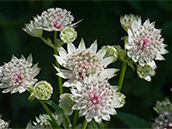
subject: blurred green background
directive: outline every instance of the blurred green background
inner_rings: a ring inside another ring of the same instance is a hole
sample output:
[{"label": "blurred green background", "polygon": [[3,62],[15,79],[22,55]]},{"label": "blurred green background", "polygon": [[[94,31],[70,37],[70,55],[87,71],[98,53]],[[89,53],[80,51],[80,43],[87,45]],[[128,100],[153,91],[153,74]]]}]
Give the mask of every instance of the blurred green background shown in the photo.
[{"label": "blurred green background", "polygon": [[[77,46],[82,36],[86,42],[87,47],[96,39],[98,40],[99,49],[103,45],[111,45],[118,44],[123,46],[123,42],[120,38],[126,35],[120,24],[119,19],[121,15],[133,13],[134,14],[142,16],[143,21],[148,18],[152,21],[156,21],[156,28],[162,29],[162,35],[165,40],[164,43],[168,45],[167,49],[170,53],[172,49],[172,2],[168,2],[154,1],[150,2],[132,1],[115,2],[111,1],[106,2],[104,1],[52,1],[30,1],[2,2],[1,0],[0,5],[0,66],[5,62],[10,61],[12,55],[19,57],[23,54],[26,58],[31,52],[34,58],[34,63],[39,62],[39,65],[42,69],[39,75],[37,76],[39,80],[46,80],[53,85],[54,89],[53,99],[58,103],[58,82],[55,74],[56,72],[52,65],[55,62],[52,49],[47,46],[40,40],[27,35],[21,28],[32,19],[32,17],[51,7],[56,7],[65,8],[71,11],[74,16],[76,21],[83,19],[76,29],[78,32],[78,39],[73,43]],[[158,68],[156,71],[157,75],[152,78],[152,82],[147,82],[138,78],[137,74],[128,67],[123,86],[122,91],[127,97],[125,106],[117,111],[130,113],[142,118],[149,122],[153,122],[153,120],[157,115],[153,109],[154,104],[158,100],[162,100],[166,97],[172,99],[172,92],[170,92],[170,88],[172,88],[172,53],[165,55],[166,61],[161,62],[157,61]],[[0,114],[2,114],[3,119],[10,121],[10,127],[20,128],[24,128],[28,122],[40,113],[45,113],[40,104],[36,101],[30,103],[28,100],[29,93],[26,93],[20,94],[19,93],[13,94],[0,94]],[[125,124],[116,117],[114,117],[110,124],[110,127],[115,128],[128,128]],[[117,62],[110,66],[120,68],[121,66],[121,62]],[[112,80],[110,80],[112,84],[117,84],[118,76]]]}]

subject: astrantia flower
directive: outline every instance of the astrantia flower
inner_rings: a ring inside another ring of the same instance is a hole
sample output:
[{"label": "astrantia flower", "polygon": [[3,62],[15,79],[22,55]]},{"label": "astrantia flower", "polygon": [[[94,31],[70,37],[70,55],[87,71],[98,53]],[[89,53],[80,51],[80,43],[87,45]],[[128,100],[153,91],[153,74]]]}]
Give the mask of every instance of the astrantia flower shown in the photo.
[{"label": "astrantia flower", "polygon": [[24,28],[23,29],[26,33],[34,37],[41,37],[43,33],[43,32],[41,24],[37,23],[39,22],[33,21],[31,20],[29,24],[26,24]]},{"label": "astrantia flower", "polygon": [[2,66],[0,68],[0,88],[7,88],[1,92],[5,93],[9,93],[7,92],[15,93],[17,92],[22,93],[26,91],[27,87],[33,86],[37,80],[37,79],[33,78],[39,73],[40,69],[36,67],[39,65],[37,64],[35,64],[32,68],[32,56],[30,55],[26,60],[23,56],[19,59],[14,56],[12,58],[10,62],[6,63]]},{"label": "astrantia flower", "polygon": [[60,35],[60,39],[65,43],[72,43],[77,37],[77,33],[73,27],[69,26],[70,27],[65,27],[65,28],[61,30]]},{"label": "astrantia flower", "polygon": [[117,92],[118,88],[115,86],[111,86],[104,78],[90,77],[89,77],[82,83],[76,85],[76,88],[71,89],[71,91],[73,95],[73,101],[77,103],[71,108],[74,110],[79,110],[79,115],[81,116],[85,116],[86,120],[89,122],[94,118],[96,122],[100,123],[103,120],[101,119],[108,121],[110,120],[110,115],[112,115],[116,114],[116,112],[115,108],[119,108],[124,106],[125,100],[124,101],[125,96],[119,92]]},{"label": "astrantia flower", "polygon": [[0,117],[0,129],[8,129],[9,125],[9,123],[4,121],[4,120],[1,119],[1,114]]},{"label": "astrantia flower", "polygon": [[[41,128],[46,129],[53,129],[52,125],[51,124],[48,120],[49,118],[50,120],[49,115],[43,114],[44,115],[40,114],[39,117],[35,117],[36,121],[33,122],[34,126],[35,129],[39,128],[43,129]],[[56,113],[52,114],[52,115],[56,121],[59,125],[62,123],[62,116],[60,115],[58,115]]]},{"label": "astrantia flower", "polygon": [[163,44],[164,39],[161,36],[161,32],[160,30],[155,28],[154,23],[150,23],[149,19],[144,22],[142,26],[141,21],[141,19],[140,19],[132,22],[131,27],[131,29],[128,29],[128,43],[125,44],[125,48],[127,49],[127,55],[132,58],[132,59],[134,62],[138,62],[141,66],[145,66],[147,64],[153,68],[154,69],[156,68],[156,64],[155,64],[154,60],[164,60],[164,59],[162,55],[167,53],[167,51],[165,48],[165,46],[167,45]]},{"label": "astrantia flower", "polygon": [[42,24],[43,22],[42,26],[44,30],[49,31],[61,31],[59,30],[67,26],[70,26],[74,20],[74,18],[71,14],[71,12],[66,10],[67,9],[55,8],[52,8],[48,9],[49,10],[43,12],[41,15],[42,21],[43,21]]},{"label": "astrantia flower", "polygon": [[155,120],[153,124],[153,129],[172,129],[172,112],[171,114],[167,112],[163,112],[165,113],[160,114]]},{"label": "astrantia flower", "polygon": [[49,83],[45,81],[41,81],[37,83],[36,83],[34,87],[33,88],[33,93],[32,93],[37,99],[42,100],[49,100],[50,99],[53,92],[53,88],[50,83]]},{"label": "astrantia flower", "polygon": [[123,28],[127,33],[128,28],[129,29],[131,29],[131,25],[134,20],[140,20],[140,17],[138,16],[136,16],[132,14],[128,15],[125,15],[120,17],[120,21]]},{"label": "astrantia flower", "polygon": [[94,74],[98,75],[101,74],[106,77],[109,78],[113,77],[115,72],[117,72],[117,69],[103,69],[105,68],[113,61],[114,57],[110,57],[104,58],[106,51],[105,49],[100,49],[97,53],[97,42],[95,41],[90,47],[90,48],[85,49],[85,44],[83,40],[81,40],[81,41],[78,48],[76,49],[74,45],[71,43],[67,44],[68,54],[65,49],[61,47],[61,48],[58,49],[59,53],[60,56],[55,55],[56,58],[59,64],[68,69],[69,70],[61,69],[55,67],[58,72],[57,75],[61,77],[69,80],[64,83],[63,85],[69,87],[73,85],[74,85],[75,81],[73,80],[76,80],[82,82],[84,78],[89,77],[89,76]]},{"label": "astrantia flower", "polygon": [[141,65],[137,65],[137,72],[138,76],[142,79],[144,79],[148,81],[151,81],[151,77],[155,75],[156,74],[154,69],[151,69],[153,68],[148,65],[146,65],[142,67]]}]

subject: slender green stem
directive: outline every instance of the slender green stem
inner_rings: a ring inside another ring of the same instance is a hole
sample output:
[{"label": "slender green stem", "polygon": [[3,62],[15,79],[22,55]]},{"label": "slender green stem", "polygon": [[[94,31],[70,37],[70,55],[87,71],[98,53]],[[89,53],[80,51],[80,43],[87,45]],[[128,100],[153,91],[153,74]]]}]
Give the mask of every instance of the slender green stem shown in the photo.
[{"label": "slender green stem", "polygon": [[73,122],[73,126],[72,126],[74,129],[77,123],[78,115],[78,111],[76,109],[74,116]]},{"label": "slender green stem", "polygon": [[[58,76],[59,88],[59,93],[60,95],[63,94],[62,81],[61,77]],[[57,31],[55,31],[54,34],[54,45],[56,45],[57,35]],[[57,56],[58,53],[56,48],[54,48],[54,52]],[[60,67],[60,66],[58,62],[56,60],[56,65],[59,69]]]},{"label": "slender green stem", "polygon": [[86,119],[85,118],[83,125],[82,124],[82,129],[86,129],[88,123]]},{"label": "slender green stem", "polygon": [[121,91],[122,87],[125,74],[125,73],[127,66],[127,62],[123,62],[122,68],[120,73],[120,77],[118,83],[119,88],[118,91]]},{"label": "slender green stem", "polygon": [[[118,83],[119,88],[118,91],[120,92],[122,88],[124,78],[126,69],[127,67],[127,62],[123,62],[122,68],[120,73],[120,77]],[[108,129],[109,122],[108,120],[105,124],[105,129]]]},{"label": "slender green stem", "polygon": [[68,116],[63,113],[63,117],[65,125],[65,127],[66,129],[70,129],[69,125],[71,125],[70,120],[69,122]]},{"label": "slender green stem", "polygon": [[52,120],[52,122],[53,126],[57,128],[58,129],[62,129],[60,127],[56,122],[53,116],[52,115],[52,114],[48,107],[43,101],[39,100],[39,101],[45,110]]}]

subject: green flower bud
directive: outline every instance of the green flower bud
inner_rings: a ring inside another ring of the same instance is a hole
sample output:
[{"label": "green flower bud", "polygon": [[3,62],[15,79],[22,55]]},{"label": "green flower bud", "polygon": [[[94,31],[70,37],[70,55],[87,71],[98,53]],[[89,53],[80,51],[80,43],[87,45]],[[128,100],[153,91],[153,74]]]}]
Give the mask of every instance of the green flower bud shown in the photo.
[{"label": "green flower bud", "polygon": [[43,33],[42,27],[40,27],[40,26],[37,22],[33,21],[30,21],[30,23],[25,25],[25,28],[22,29],[28,34],[34,37],[41,37]]},{"label": "green flower bud", "polygon": [[45,81],[41,81],[37,83],[36,83],[34,87],[33,88],[33,93],[32,93],[37,99],[42,100],[49,100],[51,97],[52,92],[53,94],[53,87],[51,86],[52,85]]},{"label": "green flower bud", "polygon": [[72,43],[77,37],[77,33],[73,27],[69,26],[64,28],[63,28],[60,33],[60,39],[65,43]]},{"label": "green flower bud", "polygon": [[148,65],[145,65],[143,68],[141,65],[137,65],[137,72],[138,76],[142,79],[144,79],[148,81],[151,81],[151,77],[152,77],[156,74],[154,70],[155,69],[151,69],[153,68]]}]

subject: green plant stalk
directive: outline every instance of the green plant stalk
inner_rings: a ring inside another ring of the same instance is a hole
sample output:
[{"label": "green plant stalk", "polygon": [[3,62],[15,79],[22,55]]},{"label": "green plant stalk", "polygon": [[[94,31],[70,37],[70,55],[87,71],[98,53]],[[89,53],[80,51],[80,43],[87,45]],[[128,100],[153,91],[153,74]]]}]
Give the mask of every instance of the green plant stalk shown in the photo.
[{"label": "green plant stalk", "polygon": [[45,38],[41,36],[42,37],[39,37],[43,42],[52,48],[55,49],[54,45],[47,42]]},{"label": "green plant stalk", "polygon": [[[119,79],[118,84],[119,87],[118,92],[120,92],[121,91],[124,79],[127,66],[127,62],[123,62],[122,69],[121,70]],[[105,124],[105,129],[108,129],[109,122],[108,120]]]},{"label": "green plant stalk", "polygon": [[67,116],[68,115],[65,115],[64,111],[63,113],[63,118],[65,123],[65,127],[66,129],[70,129],[69,125],[71,124]]},{"label": "green plant stalk", "polygon": [[127,62],[123,62],[122,68],[120,73],[120,77],[118,83],[119,88],[118,91],[120,92],[121,91],[124,79],[125,73],[127,66]]},{"label": "green plant stalk", "polygon": [[73,123],[73,127],[72,125],[73,129],[76,127],[78,116],[78,112],[80,112],[76,110],[74,116]]},{"label": "green plant stalk", "polygon": [[85,119],[83,124],[82,129],[86,129],[88,123],[86,119]]},{"label": "green plant stalk", "polygon": [[48,107],[43,101],[39,100],[39,101],[45,110],[52,120],[52,123],[55,128],[60,129],[62,129],[60,127],[56,122],[53,116],[52,115],[52,114]]},{"label": "green plant stalk", "polygon": [[[63,94],[62,81],[61,77],[58,76],[59,88],[59,93],[60,95]],[[55,31],[54,34],[54,45],[56,45],[57,35],[57,31]],[[54,52],[57,56],[58,53],[56,48],[54,48]],[[59,69],[60,67],[60,66],[58,62],[56,60],[56,65]]]}]

